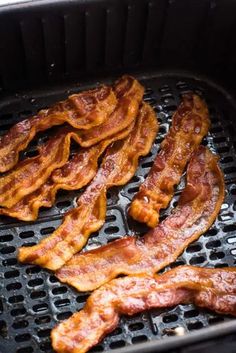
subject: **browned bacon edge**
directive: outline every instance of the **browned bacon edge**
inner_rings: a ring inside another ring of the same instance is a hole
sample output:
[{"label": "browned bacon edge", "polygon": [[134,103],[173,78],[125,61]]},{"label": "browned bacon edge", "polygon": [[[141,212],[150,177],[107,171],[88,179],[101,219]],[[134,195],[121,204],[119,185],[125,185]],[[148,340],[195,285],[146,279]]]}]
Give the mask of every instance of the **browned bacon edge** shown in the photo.
[{"label": "browned bacon edge", "polygon": [[93,290],[121,274],[131,275],[145,273],[152,275],[172,262],[178,257],[189,244],[197,239],[212,225],[220,210],[224,197],[224,182],[222,173],[217,163],[217,157],[210,152],[206,147],[201,146],[194,153],[187,170],[187,185],[180,198],[179,203],[175,210],[161,223],[155,228],[151,230],[143,237],[125,237],[93,250],[76,255],[59,270],[55,274],[61,281],[71,285],[80,291],[88,291]]},{"label": "browned bacon edge", "polygon": [[178,184],[185,168],[193,152],[199,145],[202,139],[207,133],[210,125],[208,109],[204,101],[198,96],[194,94],[183,95],[182,101],[177,110],[173,115],[171,128],[161,145],[161,150],[158,154],[150,171],[147,178],[140,187],[139,191],[135,196],[130,206],[129,213],[135,220],[146,223],[151,227],[155,227],[159,221],[159,215],[160,209],[167,207],[173,196],[174,190],[174,186]]},{"label": "browned bacon edge", "polygon": [[[14,170],[0,178],[0,206],[9,208],[13,206],[25,196],[33,192],[46,182],[52,171],[63,166],[68,159],[69,155],[71,138],[84,147],[93,145],[118,133],[123,130],[127,129],[130,125],[136,119],[143,94],[143,88],[135,79],[125,76],[114,85],[114,91],[118,90],[118,103],[115,109],[104,123],[98,126],[84,132],[70,128],[62,128],[60,133],[47,142],[44,146],[40,148],[39,155],[33,158],[29,158],[21,162]],[[119,89],[121,85],[122,90]]]},{"label": "browned bacon edge", "polygon": [[120,314],[132,315],[153,308],[164,308],[171,307],[181,304],[192,304],[215,311],[222,314],[230,314],[236,316],[236,268],[223,268],[217,269],[201,268],[189,266],[180,266],[161,275],[150,276],[146,275],[130,276],[116,279],[105,285],[92,293],[83,309],[55,327],[51,332],[52,346],[57,353],[85,353],[93,346],[97,344],[104,336],[115,329],[118,324]]},{"label": "browned bacon edge", "polygon": [[141,109],[133,129],[127,138],[116,142],[109,146],[96,176],[86,190],[80,197],[77,202],[77,207],[73,209],[65,216],[62,224],[52,235],[44,239],[37,245],[30,247],[23,247],[19,249],[18,259],[22,262],[28,262],[37,264],[52,270],[58,269],[76,253],[82,249],[91,233],[97,231],[104,224],[106,212],[106,192],[109,187],[116,185],[124,185],[134,174],[138,164],[138,158],[148,153],[156,136],[157,128],[156,114],[151,107],[144,103]]}]

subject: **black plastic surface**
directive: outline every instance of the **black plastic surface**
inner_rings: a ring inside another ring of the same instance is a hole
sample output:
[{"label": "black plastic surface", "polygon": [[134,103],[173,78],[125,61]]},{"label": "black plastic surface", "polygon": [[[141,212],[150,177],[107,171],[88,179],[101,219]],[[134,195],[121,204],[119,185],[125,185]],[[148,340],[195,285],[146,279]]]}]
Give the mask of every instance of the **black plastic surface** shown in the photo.
[{"label": "black plastic surface", "polygon": [[[136,174],[126,186],[119,188],[114,188],[108,192],[108,206],[106,222],[100,231],[92,235],[85,249],[91,249],[127,234],[143,234],[146,228],[131,220],[127,215],[126,210],[134,194],[149,171],[161,141],[168,130],[172,114],[180,100],[181,94],[191,90],[203,95],[209,106],[212,125],[211,131],[203,143],[209,146],[212,151],[220,155],[220,163],[224,172],[227,192],[220,214],[212,228],[197,241],[186,249],[184,253],[171,267],[186,263],[194,265],[211,267],[234,266],[236,262],[236,154],[235,122],[236,106],[231,96],[220,87],[206,80],[182,73],[158,73],[151,75],[141,75],[140,79],[146,87],[145,100],[153,106],[159,117],[160,129],[152,149],[147,157],[141,159]],[[0,218],[0,291],[1,295],[0,306],[0,353],[14,353],[51,352],[49,336],[51,328],[59,321],[66,318],[82,307],[87,297],[85,293],[79,293],[58,281],[51,273],[36,266],[18,264],[16,258],[16,254],[18,246],[35,244],[42,238],[49,235],[60,223],[63,215],[74,203],[79,192],[59,192],[55,206],[48,210],[42,210],[37,221],[33,223],[26,223],[8,218]],[[129,318],[123,317],[118,328],[103,340],[103,342],[92,350],[98,352],[116,349],[119,353],[122,347],[128,348],[145,341],[148,349],[149,341],[156,342],[156,349],[152,346],[148,352],[164,350],[169,337],[176,334],[175,328],[182,326],[184,334],[196,330],[200,330],[191,341],[201,341],[201,329],[229,320],[236,329],[236,321],[204,310],[200,310],[191,305],[182,305],[166,310],[153,310]],[[33,91],[13,96],[1,101],[1,112],[0,129],[3,133],[12,124],[71,93],[84,88],[75,86],[49,90]],[[167,215],[175,205],[180,191],[184,185],[183,179],[169,208],[162,215]],[[22,156],[30,156],[35,153],[36,141]],[[47,132],[40,135],[39,143],[47,136]],[[162,337],[162,345],[158,348],[158,341]]]}]

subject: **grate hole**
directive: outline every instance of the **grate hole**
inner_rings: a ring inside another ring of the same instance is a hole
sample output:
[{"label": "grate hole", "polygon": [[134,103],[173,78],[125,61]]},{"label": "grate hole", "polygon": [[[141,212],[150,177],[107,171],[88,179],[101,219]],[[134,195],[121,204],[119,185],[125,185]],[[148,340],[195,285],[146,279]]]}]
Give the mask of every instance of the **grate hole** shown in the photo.
[{"label": "grate hole", "polygon": [[203,323],[199,321],[197,321],[193,323],[189,323],[187,326],[190,331],[192,330],[201,329],[203,327]]},{"label": "grate hole", "polygon": [[37,335],[39,335],[37,336],[41,338],[45,337],[49,337],[50,335],[51,329],[46,329],[38,331]]},{"label": "grate hole", "polygon": [[4,276],[6,279],[11,278],[18,277],[20,274],[18,270],[12,270],[14,271],[9,271],[4,273]]},{"label": "grate hole", "polygon": [[56,300],[54,304],[55,304],[55,306],[59,308],[59,307],[63,307],[68,305],[70,304],[70,300],[68,299],[63,299],[59,300]]},{"label": "grate hole", "polygon": [[29,247],[33,246],[37,244],[36,242],[30,242],[26,243],[23,243],[23,246],[28,247]]},{"label": "grate hole", "polygon": [[236,230],[236,224],[230,224],[232,225],[228,225],[224,227],[223,228],[223,232],[232,232]]},{"label": "grate hole", "polygon": [[170,263],[170,268],[174,268],[185,264],[185,262],[180,260],[181,261],[177,261],[171,264]]},{"label": "grate hole", "polygon": [[226,157],[221,159],[221,163],[224,163],[222,164],[227,163],[233,162],[233,158],[230,156]]},{"label": "grate hole", "polygon": [[135,187],[129,188],[128,191],[129,194],[137,193],[139,189],[139,187],[137,186]]},{"label": "grate hole", "polygon": [[32,231],[23,231],[25,232],[21,232],[19,235],[20,238],[23,239],[29,238],[34,236],[34,232]]},{"label": "grate hole", "polygon": [[46,292],[44,291],[35,291],[37,292],[32,292],[30,296],[32,298],[30,299],[36,300],[34,299],[42,298],[46,296]]},{"label": "grate hole", "polygon": [[69,318],[72,314],[72,312],[68,311],[66,312],[64,312],[57,315],[57,319],[60,320],[65,320]]},{"label": "grate hole", "polygon": [[10,258],[2,261],[3,266],[13,266],[17,264],[17,259],[15,258]]},{"label": "grate hole", "polygon": [[178,316],[174,314],[170,314],[172,315],[165,315],[162,320],[164,323],[168,323],[177,321],[178,320]]},{"label": "grate hole", "polygon": [[58,287],[53,289],[52,292],[55,296],[56,295],[63,294],[67,292],[67,288],[64,286],[62,287]]},{"label": "grate hole", "polygon": [[19,329],[26,328],[29,324],[27,320],[20,320],[22,321],[14,322],[12,325],[12,327],[15,329]]},{"label": "grate hole", "polygon": [[41,303],[43,304],[38,304],[33,306],[33,308],[32,308],[34,312],[39,312],[44,311],[48,309],[48,305],[45,303]]},{"label": "grate hole", "polygon": [[35,287],[43,284],[43,279],[41,278],[36,278],[34,279],[29,281],[28,284],[30,287]]},{"label": "grate hole", "polygon": [[76,301],[79,303],[83,303],[88,299],[89,295],[79,295],[78,297],[77,295]]},{"label": "grate hole", "polygon": [[17,296],[12,296],[8,298],[9,303],[13,304],[23,302],[24,300],[24,299],[23,295],[15,295]]},{"label": "grate hole", "polygon": [[120,340],[118,341],[113,342],[110,344],[110,348],[113,349],[120,348],[125,346],[125,342],[124,340]]},{"label": "grate hole", "polygon": [[213,229],[215,228],[208,230],[204,235],[204,237],[213,236],[214,236],[218,233],[217,229]]},{"label": "grate hole", "polygon": [[221,263],[219,264],[215,264],[214,268],[215,267],[216,268],[221,268],[230,266],[226,263]]},{"label": "grate hole", "polygon": [[186,318],[190,318],[195,317],[199,315],[199,311],[195,309],[187,311],[184,313],[184,317]]},{"label": "grate hole", "polygon": [[0,236],[0,242],[6,242],[14,240],[13,239],[13,235],[11,234],[8,234]]},{"label": "grate hole", "polygon": [[5,338],[7,337],[7,324],[4,320],[0,320],[0,337]]},{"label": "grate hole", "polygon": [[30,275],[38,273],[42,270],[41,269],[39,266],[32,266],[34,267],[27,268],[26,271],[27,274]]},{"label": "grate hole", "polygon": [[206,244],[206,248],[210,249],[215,248],[221,246],[221,241],[217,240],[213,240],[215,241],[211,241]]},{"label": "grate hole", "polygon": [[215,143],[221,143],[226,142],[226,137],[222,136],[218,137],[214,137],[213,140]]},{"label": "grate hole", "polygon": [[52,233],[55,229],[54,227],[48,227],[46,228],[42,228],[40,231],[41,234],[43,235],[47,235]]},{"label": "grate hole", "polygon": [[104,232],[107,234],[113,234],[119,232],[119,227],[115,226],[110,226],[107,228],[105,228]]},{"label": "grate hole", "polygon": [[146,342],[148,339],[146,335],[139,335],[141,336],[137,336],[132,338],[132,342],[133,344],[137,343]]},{"label": "grate hole", "polygon": [[214,324],[219,323],[224,321],[224,318],[222,317],[212,317],[214,318],[209,318],[208,321],[209,324]]},{"label": "grate hole", "polygon": [[2,254],[6,254],[13,253],[15,251],[15,247],[13,246],[8,246],[3,248],[0,250],[0,251]]},{"label": "grate hole", "polygon": [[25,314],[26,313],[26,309],[23,307],[21,308],[19,308],[11,310],[11,315],[14,316],[20,316]]},{"label": "grate hole", "polygon": [[49,315],[44,315],[46,316],[41,316],[35,319],[35,323],[38,325],[40,325],[48,323],[52,320],[51,319]]},{"label": "grate hole", "polygon": [[24,347],[19,349],[15,352],[18,353],[33,353],[33,351],[34,351],[32,347]]},{"label": "grate hole", "polygon": [[50,282],[53,283],[57,283],[60,281],[53,275],[52,274],[49,278]]},{"label": "grate hole", "polygon": [[136,323],[129,325],[130,332],[131,331],[135,331],[142,330],[144,328],[144,324],[141,322],[136,322]]},{"label": "grate hole", "polygon": [[221,154],[225,153],[228,153],[229,151],[229,147],[227,146],[223,146],[225,147],[221,147],[217,148],[218,153],[220,154],[223,153]]},{"label": "grate hole", "polygon": [[17,282],[13,283],[11,283],[6,286],[6,289],[9,291],[13,290],[17,290],[21,288],[22,287],[21,283]]},{"label": "grate hole", "polygon": [[99,345],[98,347],[98,345],[94,347],[90,350],[89,349],[89,353],[93,353],[102,352],[104,351],[103,346]]},{"label": "grate hole", "polygon": [[224,170],[225,174],[229,174],[234,173],[236,172],[236,167],[235,166],[231,166],[231,167],[224,168]]},{"label": "grate hole", "polygon": [[187,248],[186,250],[188,253],[192,253],[200,251],[202,248],[199,244],[195,244],[197,245],[192,245]]},{"label": "grate hole", "polygon": [[149,168],[153,165],[153,161],[149,161],[149,162],[142,163],[142,168]]},{"label": "grate hole", "polygon": [[236,242],[236,238],[234,235],[233,237],[229,237],[227,240],[228,243],[231,244],[235,243]]},{"label": "grate hole", "polygon": [[56,205],[57,207],[61,209],[70,207],[71,206],[71,202],[69,201],[60,201],[62,202],[58,202]]},{"label": "grate hole", "polygon": [[27,151],[24,153],[26,157],[30,158],[35,157],[39,154],[37,149],[35,150]]},{"label": "grate hole", "polygon": [[202,256],[195,256],[197,257],[192,257],[194,258],[190,259],[190,264],[193,265],[200,264],[204,262],[205,260],[206,259]]},{"label": "grate hole", "polygon": [[40,349],[45,352],[51,351],[51,344],[48,340],[47,342],[44,342],[40,345]]}]

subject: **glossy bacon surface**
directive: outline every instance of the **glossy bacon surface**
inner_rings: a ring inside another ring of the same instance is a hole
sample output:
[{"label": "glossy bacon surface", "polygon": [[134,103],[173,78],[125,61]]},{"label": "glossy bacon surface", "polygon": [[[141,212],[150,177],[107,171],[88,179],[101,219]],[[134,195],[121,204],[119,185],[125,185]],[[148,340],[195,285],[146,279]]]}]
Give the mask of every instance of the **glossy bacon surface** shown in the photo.
[{"label": "glossy bacon surface", "polygon": [[106,192],[109,187],[116,185],[124,185],[134,174],[138,164],[138,158],[148,153],[156,136],[157,130],[157,122],[155,114],[151,107],[144,103],[140,111],[134,127],[128,137],[109,146],[98,172],[90,185],[77,201],[77,207],[69,212],[65,217],[60,227],[50,236],[42,240],[38,245],[30,247],[23,247],[19,249],[18,259],[23,262],[35,263],[52,270],[58,269],[77,252],[82,249],[91,233],[98,230],[104,224],[106,212]]},{"label": "glossy bacon surface", "polygon": [[27,159],[19,163],[16,168],[7,175],[0,178],[0,206],[10,208],[20,201],[24,196],[28,195],[36,190],[45,183],[52,171],[64,165],[67,161],[69,157],[70,145],[71,138],[84,147],[93,145],[111,137],[128,128],[136,118],[138,113],[139,107],[143,94],[143,87],[134,79],[128,76],[124,76],[114,85],[114,91],[117,92],[118,102],[116,107],[104,123],[85,132],[68,128],[62,129],[60,134],[48,141],[40,150],[39,156]]},{"label": "glossy bacon surface", "polygon": [[66,122],[77,129],[89,129],[102,123],[106,120],[108,116],[112,113],[116,106],[117,102],[116,96],[111,87],[101,86],[101,87],[91,90],[69,96],[67,100],[58,103],[48,109],[41,110],[37,115],[22,121],[13,126],[4,136],[0,138],[0,172],[5,172],[12,168],[18,161],[19,152],[25,149],[29,143],[39,131],[43,131],[53,126],[62,124]]},{"label": "glossy bacon surface", "polygon": [[92,293],[83,309],[55,327],[51,332],[52,346],[57,353],[85,353],[93,346],[97,344],[104,336],[115,329],[118,324],[120,314],[132,315],[153,308],[165,308],[175,306],[179,304],[187,304],[192,303],[200,307],[206,308],[224,314],[230,314],[236,316],[236,268],[222,268],[214,269],[200,268],[189,266],[180,266],[161,275],[150,276],[146,275],[130,276],[116,279],[105,285]]},{"label": "glossy bacon surface", "polygon": [[25,196],[33,192],[41,186],[48,178],[52,172],[54,170],[63,166],[68,161],[70,150],[70,143],[71,135],[67,129],[61,129],[58,133],[39,148],[39,154],[34,157],[25,159],[18,164],[17,167],[7,174],[0,177],[0,206],[11,207]]},{"label": "glossy bacon surface", "polygon": [[135,196],[130,206],[129,213],[135,220],[146,223],[149,227],[155,227],[159,221],[159,210],[167,207],[173,196],[174,190],[174,186],[178,184],[185,168],[193,152],[199,145],[202,139],[208,132],[210,122],[208,110],[204,101],[199,96],[189,94],[184,96],[182,102],[173,116],[170,130],[161,145],[161,150],[157,156],[147,178],[140,187],[139,191]]},{"label": "glossy bacon surface", "polygon": [[133,126],[132,123],[129,127],[108,139],[101,141],[100,143],[89,148],[83,148],[77,153],[61,168],[54,171],[48,181],[32,193],[22,198],[20,201],[10,208],[0,208],[0,214],[17,218],[24,221],[32,221],[37,219],[40,206],[41,207],[52,207],[55,201],[56,194],[59,189],[70,190],[78,190],[89,183],[93,179],[96,174],[98,166],[98,160],[108,146],[113,142],[125,138],[131,131]]},{"label": "glossy bacon surface", "polygon": [[214,221],[221,207],[224,197],[224,183],[223,176],[217,164],[217,157],[210,152],[207,148],[200,146],[193,156],[189,164],[187,171],[187,185],[180,198],[179,203],[175,210],[162,222],[155,228],[151,230],[142,237],[127,237],[111,242],[107,245],[98,248],[94,250],[75,255],[69,262],[56,272],[56,276],[63,282],[70,284],[80,291],[88,291],[93,290],[121,274],[130,275],[144,273],[152,275],[172,262],[178,257],[189,244],[199,238],[211,225]]}]

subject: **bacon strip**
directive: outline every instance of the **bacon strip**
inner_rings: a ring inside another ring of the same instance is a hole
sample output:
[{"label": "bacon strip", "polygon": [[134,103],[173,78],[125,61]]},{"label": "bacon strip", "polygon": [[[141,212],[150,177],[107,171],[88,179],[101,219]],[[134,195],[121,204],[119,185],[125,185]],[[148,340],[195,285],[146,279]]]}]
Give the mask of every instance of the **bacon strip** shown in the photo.
[{"label": "bacon strip", "polygon": [[150,230],[145,236],[140,238],[134,237],[127,237],[111,242],[107,245],[98,248],[94,250],[75,255],[66,265],[56,272],[56,275],[61,281],[71,285],[80,291],[88,291],[93,290],[121,274],[131,275],[145,273],[152,275],[169,264],[175,261],[177,258],[190,243],[196,240],[211,226],[220,210],[224,197],[224,183],[223,176],[217,162],[217,157],[212,154],[207,148],[200,146],[193,156],[189,164],[187,171],[187,185],[180,198],[179,203],[174,212],[155,228]]},{"label": "bacon strip", "polygon": [[52,174],[48,181],[32,193],[26,196],[13,206],[10,208],[0,208],[0,214],[17,218],[24,221],[33,221],[37,219],[40,206],[41,207],[52,207],[55,201],[56,194],[59,189],[70,190],[78,190],[88,184],[95,176],[98,168],[98,160],[105,150],[112,142],[125,138],[131,131],[133,127],[133,123],[129,127],[108,139],[102,141],[97,145],[92,146],[89,148],[83,148],[77,153],[60,169],[56,169]]},{"label": "bacon strip", "polygon": [[41,148],[38,156],[27,159],[19,164],[15,169],[7,175],[0,178],[0,206],[10,208],[20,201],[23,197],[33,192],[46,182],[52,171],[64,165],[69,158],[70,142],[71,138],[84,147],[88,147],[112,136],[128,128],[135,119],[138,113],[139,107],[143,94],[143,87],[135,80],[131,77],[125,76],[117,82],[114,88],[115,92],[117,91],[118,103],[115,109],[104,123],[91,129],[84,131],[66,128],[57,136],[49,141]]},{"label": "bacon strip", "polygon": [[0,138],[0,172],[4,172],[9,170],[16,165],[19,156],[19,152],[25,149],[38,131],[43,131],[53,126],[62,124],[66,122],[77,129],[88,129],[103,123],[112,112],[117,104],[117,99],[111,87],[102,86],[98,88],[69,96],[67,100],[58,103],[48,109],[41,110],[37,115],[22,121],[13,126],[5,135]]},{"label": "bacon strip", "polygon": [[49,237],[41,241],[38,245],[30,247],[23,247],[19,249],[18,258],[20,262],[28,262],[38,264],[49,269],[54,270],[58,269],[86,244],[87,240],[91,233],[98,230],[104,224],[106,212],[106,193],[107,189],[115,185],[122,185],[128,181],[134,174],[138,164],[138,158],[148,153],[155,138],[157,130],[157,122],[155,113],[149,105],[143,104],[133,130],[127,138],[116,142],[108,148],[106,154],[95,178],[86,190],[77,201],[77,207],[69,212],[65,217],[63,222],[59,228]]},{"label": "bacon strip", "polygon": [[58,353],[85,353],[93,346],[97,344],[104,336],[115,329],[118,324],[120,315],[122,314],[131,315],[153,308],[164,308],[171,307],[181,304],[187,304],[192,303],[198,306],[212,310],[222,314],[230,314],[236,317],[236,268],[222,268],[218,269],[200,268],[189,266],[180,266],[161,275],[151,276],[144,275],[128,277],[116,279],[105,285],[91,294],[84,308],[54,328],[51,332],[52,345],[54,350]]},{"label": "bacon strip", "polygon": [[204,101],[198,95],[185,95],[182,102],[173,116],[172,121],[172,127],[167,135],[161,145],[161,150],[157,156],[147,178],[140,187],[139,191],[134,198],[129,209],[129,213],[135,220],[146,223],[149,227],[155,227],[159,221],[159,215],[160,209],[167,207],[173,196],[174,190],[174,186],[178,184],[185,168],[193,152],[199,145],[202,139],[207,133],[210,125],[208,109]]}]

